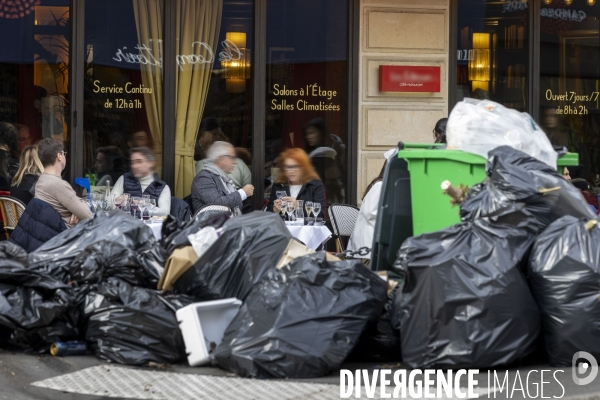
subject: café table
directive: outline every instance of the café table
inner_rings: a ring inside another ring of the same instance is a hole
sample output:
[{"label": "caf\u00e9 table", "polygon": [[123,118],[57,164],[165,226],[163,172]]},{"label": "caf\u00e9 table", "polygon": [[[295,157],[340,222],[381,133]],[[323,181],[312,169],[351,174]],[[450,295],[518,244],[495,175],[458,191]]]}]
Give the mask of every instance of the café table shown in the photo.
[{"label": "caf\u00e9 table", "polygon": [[327,242],[332,237],[332,233],[326,226],[320,225],[316,226],[300,225],[286,225],[289,231],[293,237],[299,240],[312,250],[316,250]]}]

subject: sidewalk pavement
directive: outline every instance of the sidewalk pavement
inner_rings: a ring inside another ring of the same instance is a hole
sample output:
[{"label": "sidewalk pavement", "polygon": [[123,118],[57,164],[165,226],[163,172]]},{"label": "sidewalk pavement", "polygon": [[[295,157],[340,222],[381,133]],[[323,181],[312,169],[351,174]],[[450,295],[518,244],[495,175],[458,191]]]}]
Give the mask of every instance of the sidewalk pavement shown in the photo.
[{"label": "sidewalk pavement", "polygon": [[[108,397],[85,395],[78,393],[71,393],[33,386],[32,383],[69,374],[92,367],[101,366],[118,368],[121,374],[123,367],[138,371],[152,371],[160,381],[168,376],[164,372],[155,368],[147,368],[125,367],[103,362],[90,355],[59,358],[46,355],[36,356],[0,350],[0,399],[34,400],[75,399],[89,400],[109,398]],[[481,371],[477,378],[480,398],[516,399],[529,398],[600,399],[600,376],[587,386],[579,386],[573,383],[571,368],[552,368],[548,364],[508,370],[508,380],[504,377],[506,370],[496,369],[497,381],[496,390],[493,389],[494,373],[490,372],[490,388],[488,397],[488,371]],[[230,377],[235,375],[214,367],[190,367],[184,364],[166,366],[166,371],[175,373],[221,377]],[[340,372],[336,372],[327,377],[301,380],[284,380],[291,390],[296,382],[332,385],[326,396],[313,398],[339,398]],[[260,385],[264,390],[277,381],[247,379],[243,385],[248,388],[247,394],[235,398],[239,400],[257,398],[250,388]],[[372,364],[345,364],[342,368],[354,371],[358,369],[403,369],[400,363],[385,365]],[[228,387],[224,384],[222,394],[224,398],[228,398]],[[541,370],[548,371],[544,373],[544,384],[541,384]],[[219,391],[219,383],[215,382],[213,390]],[[505,383],[503,390],[498,390],[500,383]],[[232,380],[237,386],[241,381]],[[367,398],[363,389],[362,398]],[[292,392],[288,398],[295,398]],[[273,394],[274,399],[280,397]]]}]

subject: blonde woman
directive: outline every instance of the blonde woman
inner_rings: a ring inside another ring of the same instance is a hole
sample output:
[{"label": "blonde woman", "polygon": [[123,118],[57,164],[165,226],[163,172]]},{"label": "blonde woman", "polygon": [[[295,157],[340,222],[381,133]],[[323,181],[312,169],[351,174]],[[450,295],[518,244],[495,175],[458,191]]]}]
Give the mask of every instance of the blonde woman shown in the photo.
[{"label": "blonde woman", "polygon": [[21,154],[19,168],[12,181],[12,184],[10,190],[10,196],[18,199],[27,205],[34,196],[33,189],[39,177],[44,169],[42,164],[38,156],[38,149],[35,145],[24,148]]}]

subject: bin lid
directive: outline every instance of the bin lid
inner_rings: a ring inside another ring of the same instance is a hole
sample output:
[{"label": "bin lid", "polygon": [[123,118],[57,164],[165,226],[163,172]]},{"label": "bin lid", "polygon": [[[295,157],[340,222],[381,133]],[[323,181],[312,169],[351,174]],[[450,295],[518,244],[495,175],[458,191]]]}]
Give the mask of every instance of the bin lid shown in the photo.
[{"label": "bin lid", "polygon": [[[443,159],[478,165],[485,165],[487,161],[485,157],[478,155],[458,150],[437,149],[434,147],[441,147],[441,144],[412,144],[406,143],[404,149],[398,152],[398,158],[409,159]],[[579,155],[576,153],[568,153],[561,156],[557,161],[557,166],[561,167],[568,166],[575,166],[579,165]]]}]

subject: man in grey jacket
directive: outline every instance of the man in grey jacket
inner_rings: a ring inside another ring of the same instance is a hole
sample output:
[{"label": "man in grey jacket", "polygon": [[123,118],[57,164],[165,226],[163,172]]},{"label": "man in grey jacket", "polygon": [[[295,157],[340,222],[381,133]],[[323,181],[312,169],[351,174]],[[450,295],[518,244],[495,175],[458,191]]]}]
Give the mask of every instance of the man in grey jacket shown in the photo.
[{"label": "man in grey jacket", "polygon": [[217,141],[207,150],[207,161],[204,165],[204,167],[195,177],[192,184],[192,201],[195,212],[207,205],[222,205],[230,207],[236,215],[241,214],[242,203],[247,197],[252,196],[254,190],[253,186],[249,184],[240,189],[236,190],[234,185],[229,175],[235,167],[236,163],[236,157],[234,149],[232,145],[226,142]]}]

